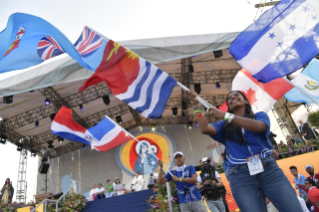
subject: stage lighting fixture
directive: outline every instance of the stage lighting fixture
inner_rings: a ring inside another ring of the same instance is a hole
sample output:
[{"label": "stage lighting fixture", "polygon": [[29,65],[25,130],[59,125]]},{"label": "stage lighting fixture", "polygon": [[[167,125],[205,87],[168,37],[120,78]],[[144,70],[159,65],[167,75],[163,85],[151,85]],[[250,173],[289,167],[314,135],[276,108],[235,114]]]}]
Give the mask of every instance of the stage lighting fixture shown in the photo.
[{"label": "stage lighting fixture", "polygon": [[201,84],[200,83],[196,83],[195,85],[194,83],[194,89],[197,94],[200,94],[201,92]]},{"label": "stage lighting fixture", "polygon": [[32,149],[31,150],[31,157],[36,157],[37,153],[36,155],[36,150]]},{"label": "stage lighting fixture", "polygon": [[194,68],[192,64],[191,64],[187,67],[189,67],[189,71],[190,73],[194,73]]},{"label": "stage lighting fixture", "polygon": [[217,50],[219,51],[215,51],[213,52],[214,54],[215,59],[219,58],[223,56],[223,54],[222,50]]},{"label": "stage lighting fixture", "polygon": [[55,117],[56,113],[52,113],[50,116],[51,121],[53,121]]},{"label": "stage lighting fixture", "polygon": [[38,127],[39,126],[39,122],[38,119],[35,123],[35,126]]},{"label": "stage lighting fixture", "polygon": [[0,138],[0,143],[5,144],[6,144],[6,139],[8,138],[4,135],[1,135]]},{"label": "stage lighting fixture", "polygon": [[110,104],[110,100],[109,95],[106,95],[102,97],[104,104],[108,106]]},{"label": "stage lighting fixture", "polygon": [[187,103],[184,101],[182,101],[182,108],[183,110],[187,110],[188,108],[187,107]]},{"label": "stage lighting fixture", "polygon": [[79,105],[80,111],[83,111],[83,105],[81,104]]},{"label": "stage lighting fixture", "polygon": [[178,108],[174,107],[173,109],[172,107],[172,113],[174,118],[176,116],[178,112]]},{"label": "stage lighting fixture", "polygon": [[116,119],[117,123],[122,124],[122,120],[121,116],[116,116]]},{"label": "stage lighting fixture", "polygon": [[59,143],[63,143],[64,139],[63,137],[58,136],[58,139]]},{"label": "stage lighting fixture", "polygon": [[45,163],[49,160],[48,159],[47,157],[43,157],[42,159],[41,157],[41,163]]},{"label": "stage lighting fixture", "polygon": [[3,103],[8,104],[12,103],[13,101],[13,95],[10,96],[4,97],[3,98]]},{"label": "stage lighting fixture", "polygon": [[194,122],[190,121],[188,123],[188,129],[192,129],[193,123]]},{"label": "stage lighting fixture", "polygon": [[185,118],[186,116],[184,111],[182,111],[182,117]]},{"label": "stage lighting fixture", "polygon": [[221,87],[219,82],[214,83],[216,84],[216,88],[219,89]]},{"label": "stage lighting fixture", "polygon": [[151,124],[151,130],[154,131],[156,130],[156,124]]},{"label": "stage lighting fixture", "polygon": [[22,151],[22,146],[23,148],[22,144],[18,144],[17,151]]},{"label": "stage lighting fixture", "polygon": [[83,147],[85,149],[88,147],[84,144]]},{"label": "stage lighting fixture", "polygon": [[54,140],[49,140],[51,141],[47,141],[48,145],[48,148],[53,149],[54,148],[53,141]]},{"label": "stage lighting fixture", "polygon": [[49,105],[50,103],[50,102],[49,98],[46,98],[45,101],[45,105]]}]

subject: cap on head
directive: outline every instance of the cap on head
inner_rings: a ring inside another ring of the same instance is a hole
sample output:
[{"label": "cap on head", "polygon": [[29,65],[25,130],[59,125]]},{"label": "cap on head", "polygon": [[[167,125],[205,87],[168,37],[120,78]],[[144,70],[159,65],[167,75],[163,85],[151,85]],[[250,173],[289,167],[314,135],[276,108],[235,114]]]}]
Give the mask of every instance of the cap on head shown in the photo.
[{"label": "cap on head", "polygon": [[309,169],[309,167],[312,168],[314,167],[311,165],[306,165],[305,168],[306,171],[308,167]]},{"label": "cap on head", "polygon": [[182,152],[178,151],[174,153],[173,158],[176,159],[174,158],[178,155],[184,156]]},{"label": "cap on head", "polygon": [[208,157],[204,157],[203,159],[202,157],[202,164],[205,164],[210,163],[210,159]]}]

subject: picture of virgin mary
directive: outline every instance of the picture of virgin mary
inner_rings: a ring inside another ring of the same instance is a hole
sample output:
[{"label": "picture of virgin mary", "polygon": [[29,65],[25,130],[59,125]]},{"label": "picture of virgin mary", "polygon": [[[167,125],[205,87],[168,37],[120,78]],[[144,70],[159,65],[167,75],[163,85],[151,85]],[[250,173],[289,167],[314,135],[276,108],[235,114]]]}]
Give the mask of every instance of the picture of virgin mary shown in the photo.
[{"label": "picture of virgin mary", "polygon": [[155,171],[158,167],[158,165],[156,157],[155,157],[157,150],[156,146],[150,144],[148,141],[144,140],[142,141],[140,141],[136,146],[136,153],[138,154],[138,158],[137,159],[134,167],[134,171],[135,173],[139,173],[143,175],[148,174],[156,172]]}]

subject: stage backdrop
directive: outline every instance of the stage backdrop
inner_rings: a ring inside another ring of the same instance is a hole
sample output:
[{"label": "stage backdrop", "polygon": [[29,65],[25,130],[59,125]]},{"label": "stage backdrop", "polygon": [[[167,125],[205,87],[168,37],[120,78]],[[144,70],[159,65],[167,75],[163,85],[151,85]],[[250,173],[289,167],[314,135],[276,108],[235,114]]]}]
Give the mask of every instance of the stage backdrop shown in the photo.
[{"label": "stage backdrop", "polygon": [[[100,152],[87,148],[86,150],[82,149],[50,160],[50,167],[48,173],[48,192],[56,193],[62,191],[66,191],[71,185],[72,180],[80,182],[81,191],[87,195],[92,188],[93,184],[102,183],[102,185],[106,185],[106,180],[111,179],[113,182],[115,177],[119,177],[128,188],[135,173],[143,174],[146,182],[150,173],[153,173],[158,167],[157,161],[153,154],[164,161],[167,167],[173,168],[172,156],[175,151],[182,151],[186,158],[186,164],[199,165],[199,160],[203,157],[210,156],[219,162],[220,158],[220,148],[217,148],[214,140],[207,136],[200,133],[197,127],[190,129],[185,125],[163,127],[159,126],[154,132],[146,128],[142,132],[139,128],[129,131],[143,143],[139,144],[136,141],[132,140],[107,152]],[[44,193],[44,189],[45,175],[38,174],[37,193]]]}]

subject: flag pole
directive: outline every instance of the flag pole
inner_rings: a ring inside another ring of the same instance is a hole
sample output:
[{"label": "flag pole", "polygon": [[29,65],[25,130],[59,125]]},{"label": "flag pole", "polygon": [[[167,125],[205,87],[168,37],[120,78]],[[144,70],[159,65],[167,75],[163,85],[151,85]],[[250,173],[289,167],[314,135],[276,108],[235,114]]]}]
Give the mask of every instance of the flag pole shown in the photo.
[{"label": "flag pole", "polygon": [[[205,109],[214,108],[216,107],[213,106],[209,103],[203,99],[199,96],[196,96],[195,99],[205,107],[207,108]],[[179,82],[177,82],[177,85],[181,87],[184,91],[189,91],[189,88],[188,88]]]},{"label": "flag pole", "polygon": [[292,85],[306,96],[317,105],[319,106],[319,104],[306,93],[303,89],[299,88],[299,86],[297,86],[292,82],[288,80],[285,78],[284,79]]},{"label": "flag pole", "polygon": [[[105,117],[112,121],[114,124],[122,128],[122,130],[132,138],[139,143],[142,141],[140,141],[134,136],[121,126],[112,119],[106,115],[105,116]],[[170,175],[173,176],[173,175],[170,171],[163,162],[163,165]],[[153,152],[152,150],[152,155],[157,158],[158,161],[159,159]]]}]

